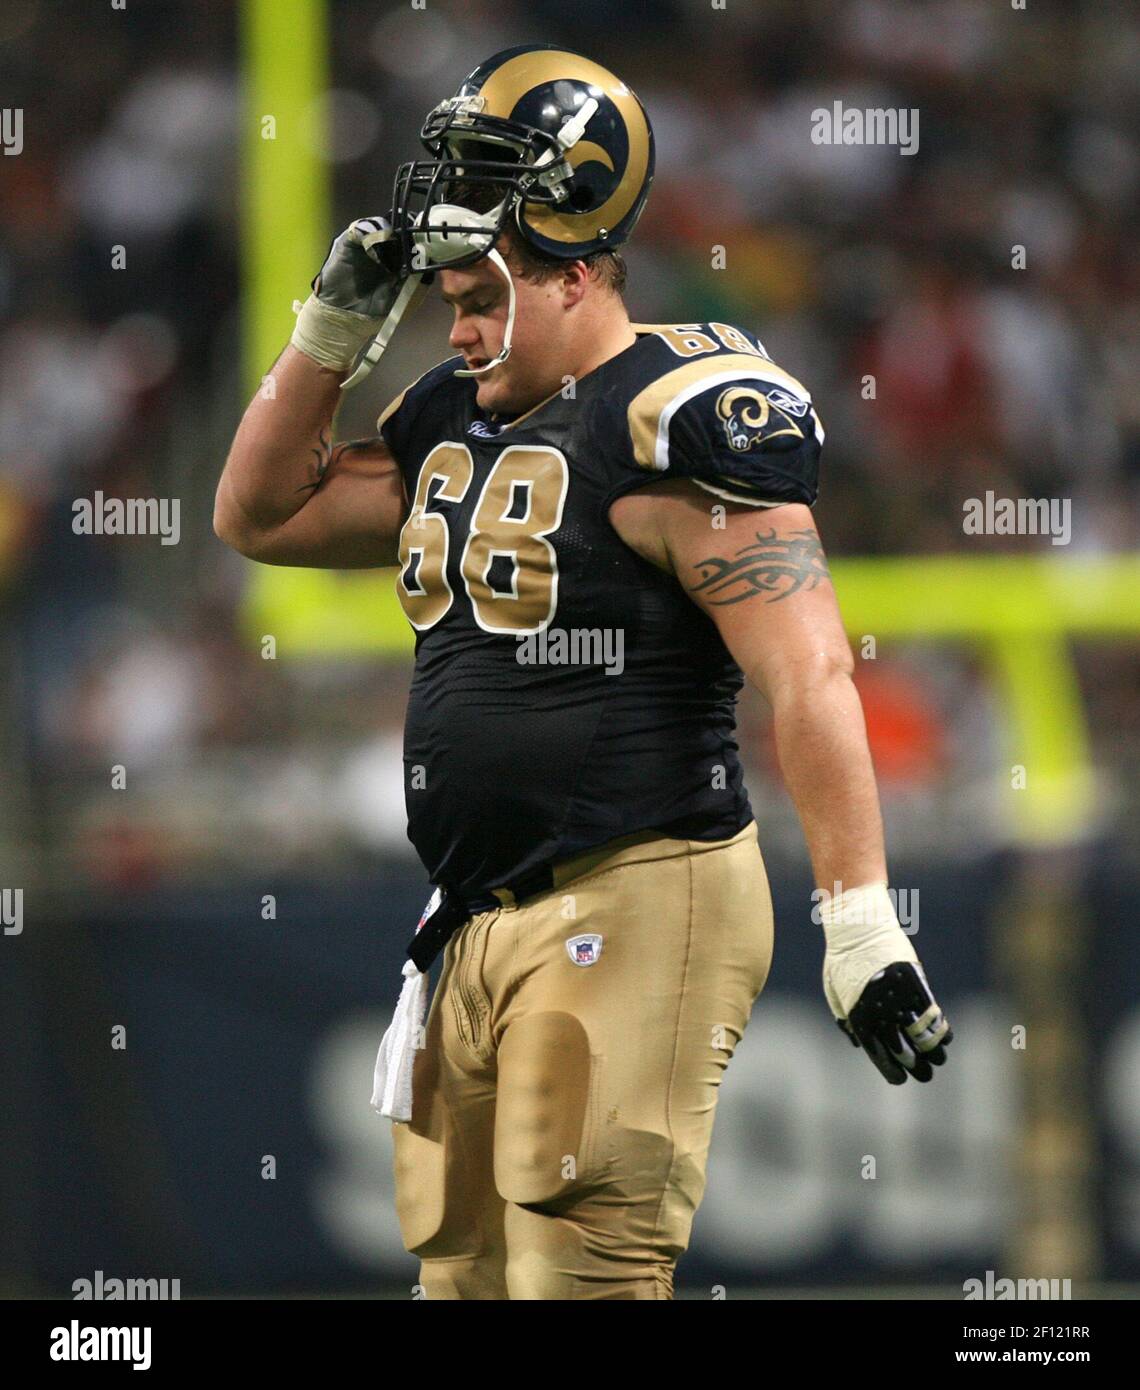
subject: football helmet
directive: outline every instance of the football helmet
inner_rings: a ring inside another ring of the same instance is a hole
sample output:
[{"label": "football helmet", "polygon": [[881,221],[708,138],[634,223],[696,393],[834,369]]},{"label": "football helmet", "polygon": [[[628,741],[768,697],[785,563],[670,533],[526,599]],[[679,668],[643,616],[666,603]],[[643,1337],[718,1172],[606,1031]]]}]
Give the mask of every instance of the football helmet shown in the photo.
[{"label": "football helmet", "polygon": [[508,281],[510,297],[503,349],[491,363],[458,374],[478,376],[509,356],[515,301],[513,282],[493,243],[505,226],[510,225],[535,249],[561,259],[577,259],[627,242],[641,214],[654,176],[654,141],[650,122],[636,95],[612,72],[579,54],[554,45],[526,45],[503,50],[475,68],[454,94],[430,111],[420,135],[431,158],[404,163],[397,171],[393,191],[391,249],[402,275],[422,275],[440,267],[460,268],[488,255]]},{"label": "football helmet", "polygon": [[[405,273],[427,270],[425,259],[454,268],[473,262],[486,252],[508,219],[534,248],[558,258],[574,259],[627,242],[643,210],[654,172],[654,142],[650,122],[636,95],[609,70],[578,54],[554,45],[529,45],[506,49],[483,62],[463,81],[456,94],[433,108],[421,129],[421,139],[432,158],[404,163],[396,173],[391,222],[403,255]],[[485,216],[476,236],[467,217],[451,223],[437,213],[441,206],[462,208]],[[436,254],[416,258],[417,246],[428,250],[429,239]],[[446,254],[450,231],[454,239],[453,254]]]},{"label": "football helmet", "polygon": [[450,97],[431,110],[420,133],[431,159],[406,162],[397,169],[389,224],[365,241],[365,250],[403,285],[383,328],[342,387],[354,386],[380,357],[402,315],[418,303],[437,268],[463,268],[487,255],[507,281],[509,299],[502,349],[480,368],[456,370],[458,376],[477,376],[491,370],[509,357],[516,304],[514,281],[493,242],[508,224],[537,251],[571,261],[627,242],[645,206],[654,171],[654,139],[648,116],[635,94],[609,70],[575,52],[553,45],[526,45],[503,50],[479,65]]}]

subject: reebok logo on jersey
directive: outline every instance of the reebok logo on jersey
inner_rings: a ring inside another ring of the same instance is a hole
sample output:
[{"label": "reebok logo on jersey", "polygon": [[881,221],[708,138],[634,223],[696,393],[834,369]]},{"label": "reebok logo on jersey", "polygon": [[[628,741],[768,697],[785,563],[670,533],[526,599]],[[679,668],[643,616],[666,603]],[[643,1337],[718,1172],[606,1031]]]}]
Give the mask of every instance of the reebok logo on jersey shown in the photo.
[{"label": "reebok logo on jersey", "polygon": [[584,934],[570,938],[566,942],[566,948],[572,962],[578,966],[590,966],[597,962],[602,951],[603,937],[598,934]]},{"label": "reebok logo on jersey", "polygon": [[809,403],[792,395],[791,393],[780,388],[773,388],[766,393],[769,404],[797,418],[805,417],[809,408]]}]

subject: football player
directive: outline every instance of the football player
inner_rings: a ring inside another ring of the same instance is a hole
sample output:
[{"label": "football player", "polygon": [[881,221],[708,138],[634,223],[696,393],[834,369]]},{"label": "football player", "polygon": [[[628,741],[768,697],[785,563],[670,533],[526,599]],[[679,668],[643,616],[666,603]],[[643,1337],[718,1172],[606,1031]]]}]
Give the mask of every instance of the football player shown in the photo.
[{"label": "football player", "polygon": [[[398,1218],[428,1298],[668,1298],[703,1188],[718,1087],[770,967],[773,923],[769,890],[734,735],[734,700],[747,676],[771,701],[780,764],[803,825],[822,904],[824,994],[842,1029],[892,1084],[930,1079],[952,1036],[889,898],[880,811],[850,654],[812,513],[823,429],[807,388],[773,362],[751,330],[722,322],[645,325],[628,320],[621,255],[651,188],[652,129],[637,96],[610,71],[560,47],[530,45],[494,55],[430,114],[421,134],[430,157],[399,169],[390,217],[357,221],[335,241],[274,372],[276,397],[255,396],[238,428],[218,491],[215,530],[241,553],[269,564],[398,567],[397,592],[417,640],[404,746],[409,834],[437,891],[409,953],[409,982],[442,949],[442,970],[412,1068],[410,1108],[393,1099]],[[333,444],[332,419],[348,373],[417,290],[434,281],[454,314],[450,355],[389,404],[370,440]]]}]

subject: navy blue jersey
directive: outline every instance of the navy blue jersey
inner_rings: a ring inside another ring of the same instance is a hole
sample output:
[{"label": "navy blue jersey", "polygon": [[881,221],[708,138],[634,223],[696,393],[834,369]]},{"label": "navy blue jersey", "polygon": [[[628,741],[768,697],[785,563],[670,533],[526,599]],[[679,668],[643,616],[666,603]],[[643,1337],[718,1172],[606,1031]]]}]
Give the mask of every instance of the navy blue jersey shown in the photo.
[{"label": "navy blue jersey", "polygon": [[717,499],[764,507],[815,500],[822,429],[805,388],[769,360],[757,339],[741,329],[717,324],[635,325],[636,343],[528,412],[513,418],[492,417],[476,407],[476,381],[454,375],[461,357],[439,364],[402,393],[379,418],[378,429],[401,467],[411,507],[400,537],[398,595],[417,637],[404,747],[409,835],[432,879],[475,902],[528,872],[629,833],[648,830],[699,841],[731,837],[752,819],[735,742],[735,700],[743,679],[714,625],[673,578],[638,556],[620,538],[607,517],[614,499],[664,478],[687,478]]}]

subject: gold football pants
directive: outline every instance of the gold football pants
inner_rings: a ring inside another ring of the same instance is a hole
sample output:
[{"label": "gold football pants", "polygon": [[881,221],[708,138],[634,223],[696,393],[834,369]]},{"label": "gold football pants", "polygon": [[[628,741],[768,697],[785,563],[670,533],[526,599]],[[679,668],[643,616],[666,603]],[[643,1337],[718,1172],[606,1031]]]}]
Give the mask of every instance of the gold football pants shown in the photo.
[{"label": "gold football pants", "polygon": [[[693,1217],[702,1197],[719,1083],[767,977],[772,953],[772,909],[754,822],[730,840],[709,843],[644,836],[627,837],[559,868],[554,888],[522,903],[475,915],[449,941],[426,1023],[426,1045],[415,1057],[412,1122],[394,1125],[396,1203],[405,1247],[421,1258],[421,1289],[428,1299],[671,1299],[675,1263],[687,1247]],[[566,942],[592,934],[603,937],[596,961],[590,941],[571,951]]]}]

